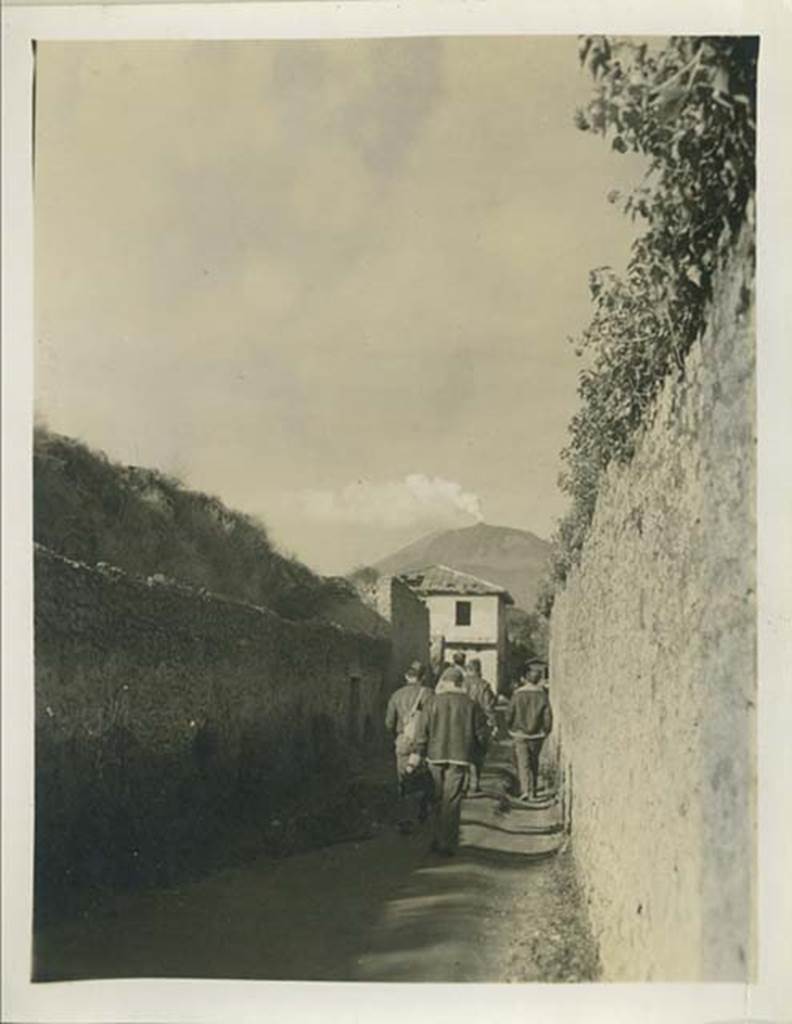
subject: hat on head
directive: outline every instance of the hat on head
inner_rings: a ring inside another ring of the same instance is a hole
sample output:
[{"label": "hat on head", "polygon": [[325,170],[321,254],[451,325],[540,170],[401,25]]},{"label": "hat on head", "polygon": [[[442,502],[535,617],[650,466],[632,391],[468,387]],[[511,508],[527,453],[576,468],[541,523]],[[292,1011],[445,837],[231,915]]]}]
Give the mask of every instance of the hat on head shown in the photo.
[{"label": "hat on head", "polygon": [[523,676],[526,676],[533,670],[539,669],[542,677],[546,677],[548,664],[545,660],[538,658],[532,658],[527,661],[523,670]]},{"label": "hat on head", "polygon": [[455,667],[449,667],[441,674],[441,681],[451,682],[457,684],[464,682],[464,675],[460,669]]}]

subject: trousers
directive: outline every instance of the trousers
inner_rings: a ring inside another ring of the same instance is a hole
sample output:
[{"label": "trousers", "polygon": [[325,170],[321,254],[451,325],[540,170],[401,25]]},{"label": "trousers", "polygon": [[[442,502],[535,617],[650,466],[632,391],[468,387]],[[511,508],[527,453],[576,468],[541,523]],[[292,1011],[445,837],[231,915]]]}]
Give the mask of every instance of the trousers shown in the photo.
[{"label": "trousers", "polygon": [[473,759],[470,769],[470,788],[472,792],[479,792],[481,787],[481,777],[483,772],[484,764],[486,757],[486,749],[476,754]]},{"label": "trousers", "polygon": [[461,805],[468,779],[468,766],[443,762],[429,765],[434,784],[433,805],[433,828],[435,845],[442,852],[452,852],[458,843]]},{"label": "trousers", "polygon": [[411,773],[407,771],[409,755],[396,752],[396,761],[398,792],[400,799],[409,799],[417,796],[417,808],[419,821],[425,821],[427,817],[433,789],[433,780],[425,765],[422,770]]},{"label": "trousers", "polygon": [[514,737],[514,749],[521,794],[529,793],[535,796],[538,790],[539,770],[539,761],[541,749],[544,742],[544,738],[531,739]]}]

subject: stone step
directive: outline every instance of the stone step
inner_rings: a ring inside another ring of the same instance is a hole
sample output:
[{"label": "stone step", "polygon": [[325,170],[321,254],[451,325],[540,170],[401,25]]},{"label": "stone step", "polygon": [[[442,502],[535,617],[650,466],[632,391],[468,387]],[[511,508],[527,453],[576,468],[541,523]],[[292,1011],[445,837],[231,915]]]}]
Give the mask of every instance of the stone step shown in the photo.
[{"label": "stone step", "polygon": [[542,833],[533,834],[515,833],[503,830],[496,824],[476,823],[463,823],[460,830],[460,849],[477,849],[481,851],[523,856],[529,858],[553,855],[559,851],[564,839],[563,833],[557,832],[552,834]]},{"label": "stone step", "polygon": [[481,778],[482,792],[469,795],[463,800],[460,833],[460,847],[529,858],[549,856],[558,852],[565,840],[561,805],[556,793],[546,792],[525,802],[518,800],[515,795],[519,788],[515,774],[511,741],[502,739],[492,744]]},{"label": "stone step", "polygon": [[534,812],[521,808],[504,812],[497,806],[492,806],[481,801],[472,802],[466,799],[463,803],[461,820],[463,824],[487,824],[514,835],[555,834],[564,828],[559,816],[554,809],[546,809],[541,812]]}]

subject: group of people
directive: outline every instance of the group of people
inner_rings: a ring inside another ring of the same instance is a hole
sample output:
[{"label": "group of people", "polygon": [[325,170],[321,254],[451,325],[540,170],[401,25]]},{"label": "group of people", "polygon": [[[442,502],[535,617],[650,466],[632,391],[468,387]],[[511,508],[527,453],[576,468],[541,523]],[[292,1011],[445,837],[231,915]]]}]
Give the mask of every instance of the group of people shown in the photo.
[{"label": "group of people", "polygon": [[[433,688],[423,664],[415,661],[406,672],[404,685],[391,694],[386,713],[386,727],[394,737],[399,797],[418,800],[418,822],[426,821],[433,811],[433,850],[441,855],[452,856],[457,843],[462,798],[469,792],[480,792],[483,767],[490,741],[498,735],[496,712],[497,699],[490,684],[482,677],[480,659],[467,660],[463,652],[455,652],[452,663],[443,665]],[[530,661],[510,699],[505,722],[513,743],[521,790],[520,799],[526,801],[538,793],[539,755],[544,740],[552,728],[552,713],[547,688],[543,683],[544,663],[537,659]],[[412,831],[412,819],[400,821],[402,831]]]}]

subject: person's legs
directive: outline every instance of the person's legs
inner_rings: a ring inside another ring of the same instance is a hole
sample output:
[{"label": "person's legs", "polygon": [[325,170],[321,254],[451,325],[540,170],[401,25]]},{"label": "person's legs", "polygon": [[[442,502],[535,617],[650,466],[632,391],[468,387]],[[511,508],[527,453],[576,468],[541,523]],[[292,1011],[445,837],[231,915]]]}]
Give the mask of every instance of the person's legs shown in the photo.
[{"label": "person's legs", "polygon": [[532,781],[532,787],[531,791],[533,796],[536,796],[538,792],[540,751],[543,743],[542,739],[534,739],[528,741],[528,756]]},{"label": "person's legs", "polygon": [[444,775],[444,785],[440,819],[440,850],[451,853],[457,845],[458,837],[461,806],[468,778],[468,770],[464,765],[449,764],[446,768]]},{"label": "person's legs", "polygon": [[441,764],[432,764],[429,766],[433,785],[432,800],[432,818],[433,840],[432,845],[434,849],[438,849],[442,846],[441,835],[441,811],[443,796],[444,780],[445,770],[446,766]]},{"label": "person's legs", "polygon": [[418,815],[418,821],[422,823],[427,820],[434,790],[433,778],[429,771],[423,771],[421,775],[421,786],[419,794]]},{"label": "person's legs", "polygon": [[520,796],[524,796],[530,792],[529,766],[528,751],[528,741],[522,738],[516,737],[513,743],[515,757],[520,788]]},{"label": "person's legs", "polygon": [[396,769],[398,792],[400,798],[404,797],[404,777],[406,772],[407,762],[407,756],[396,751]]},{"label": "person's legs", "polygon": [[484,754],[478,754],[475,758],[470,770],[471,783],[470,786],[472,792],[477,793],[481,792],[482,787],[481,783],[484,761]]},{"label": "person's legs", "polygon": [[399,812],[400,817],[396,824],[401,834],[408,834],[414,830],[414,821],[411,815],[414,804],[414,785],[412,777],[407,771],[409,755],[396,752],[396,765],[398,782]]},{"label": "person's legs", "polygon": [[485,747],[478,751],[475,757],[475,784],[473,787],[474,792],[481,792],[481,782],[488,749],[489,748]]}]

